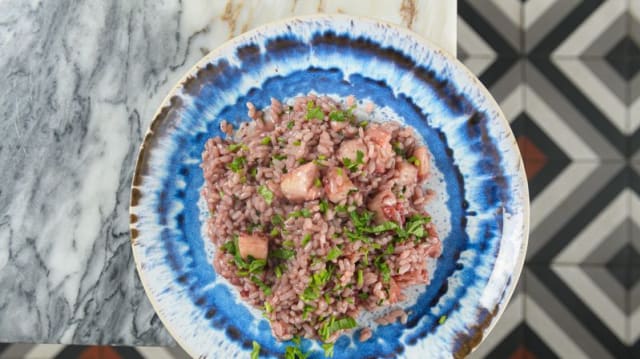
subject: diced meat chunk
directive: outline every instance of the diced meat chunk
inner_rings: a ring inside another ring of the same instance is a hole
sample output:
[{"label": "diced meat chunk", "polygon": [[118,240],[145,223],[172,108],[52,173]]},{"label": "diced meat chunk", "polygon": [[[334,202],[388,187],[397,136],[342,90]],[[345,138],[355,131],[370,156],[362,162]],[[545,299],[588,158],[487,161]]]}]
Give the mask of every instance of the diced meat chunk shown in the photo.
[{"label": "diced meat chunk", "polygon": [[365,138],[369,144],[373,145],[373,151],[375,155],[376,172],[382,173],[394,163],[391,161],[396,155],[390,142],[392,135],[387,129],[377,124],[371,124],[365,132]]},{"label": "diced meat chunk", "polygon": [[405,161],[399,161],[396,166],[397,171],[396,179],[396,183],[403,186],[411,186],[417,184],[418,174],[418,169],[414,166]]},{"label": "diced meat chunk", "polygon": [[346,199],[349,191],[356,189],[352,182],[347,175],[345,170],[341,168],[331,167],[327,172],[324,178],[324,187],[328,200],[334,203],[338,203]]},{"label": "diced meat chunk", "polygon": [[244,233],[239,235],[238,240],[238,250],[240,255],[243,259],[247,259],[249,255],[255,259],[266,259],[268,254],[268,239],[262,235],[256,234],[248,234]]},{"label": "diced meat chunk", "polygon": [[420,146],[414,150],[412,155],[416,158],[418,162],[416,164],[418,171],[418,178],[422,180],[423,179],[427,178],[430,172],[430,157],[426,147]]},{"label": "diced meat chunk", "polygon": [[341,121],[332,121],[334,120],[330,121],[330,126],[332,130],[337,132],[342,130],[348,126],[349,122],[345,121],[339,122]]},{"label": "diced meat chunk", "polygon": [[391,220],[400,224],[404,224],[404,213],[402,204],[398,202],[396,197],[391,190],[383,190],[374,196],[368,203],[368,209],[374,212],[374,221],[378,224]]},{"label": "diced meat chunk", "polygon": [[280,187],[282,193],[289,201],[299,201],[312,200],[318,198],[322,193],[322,189],[315,186],[314,183],[319,177],[319,170],[316,164],[312,162],[310,162],[299,167],[284,175],[281,182]]},{"label": "diced meat chunk", "polygon": [[343,142],[337,152],[338,160],[341,161],[345,158],[349,158],[351,160],[356,160],[358,151],[362,152],[364,156],[363,160],[365,164],[368,159],[367,152],[367,148],[364,142],[359,138],[348,140]]}]

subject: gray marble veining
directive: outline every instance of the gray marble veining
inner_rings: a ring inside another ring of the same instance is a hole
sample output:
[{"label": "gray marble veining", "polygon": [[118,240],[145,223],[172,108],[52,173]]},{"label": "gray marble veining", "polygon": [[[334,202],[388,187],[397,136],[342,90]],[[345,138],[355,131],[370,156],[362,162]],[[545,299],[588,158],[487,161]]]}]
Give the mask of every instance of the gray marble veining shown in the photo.
[{"label": "gray marble veining", "polygon": [[455,52],[455,7],[436,0],[379,2],[373,6],[367,1],[199,1],[51,0],[43,1],[5,0],[0,2],[0,172],[0,341],[43,342],[52,343],[152,345],[173,343],[154,312],[137,277],[131,252],[128,229],[129,188],[132,170],[139,145],[156,108],[174,83],[204,54],[227,39],[262,23],[294,15],[318,12],[341,12],[378,17],[408,26]]}]

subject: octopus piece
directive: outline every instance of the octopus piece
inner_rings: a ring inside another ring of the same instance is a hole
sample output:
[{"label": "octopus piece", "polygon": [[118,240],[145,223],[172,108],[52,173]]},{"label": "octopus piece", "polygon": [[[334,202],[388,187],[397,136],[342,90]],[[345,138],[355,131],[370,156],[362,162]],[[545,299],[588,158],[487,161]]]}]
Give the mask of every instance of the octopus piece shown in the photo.
[{"label": "octopus piece", "polygon": [[315,186],[315,182],[319,177],[319,169],[315,163],[310,162],[291,171],[283,176],[280,185],[281,192],[289,201],[303,201],[317,199],[322,193],[322,189]]},{"label": "octopus piece", "polygon": [[416,164],[418,171],[418,178],[421,180],[427,178],[430,172],[430,157],[426,147],[420,146],[413,151],[412,155],[416,158],[417,162]]},{"label": "octopus piece", "polygon": [[247,259],[250,256],[256,259],[266,259],[268,254],[268,239],[262,235],[256,234],[251,234],[241,233],[238,238],[238,250],[240,255],[243,259]]},{"label": "octopus piece", "polygon": [[391,220],[399,224],[404,224],[405,219],[403,206],[397,199],[395,195],[392,191],[387,189],[380,192],[371,199],[368,204],[368,209],[374,213],[374,221],[378,224]]},{"label": "octopus piece", "polygon": [[372,124],[365,130],[365,140],[373,146],[373,152],[376,154],[375,161],[376,166],[375,171],[382,174],[386,169],[395,155],[393,148],[390,142],[392,135],[389,131],[380,125],[376,124]]},{"label": "octopus piece", "polygon": [[357,189],[346,174],[346,170],[342,169],[343,168],[331,167],[327,172],[324,178],[324,189],[327,196],[328,200],[334,203],[338,203],[345,200],[350,191]]},{"label": "octopus piece", "polygon": [[395,179],[397,184],[404,186],[412,186],[417,183],[418,175],[418,169],[414,166],[405,161],[400,161],[396,164],[397,174]]},{"label": "octopus piece", "polygon": [[348,158],[351,160],[356,160],[358,151],[359,151],[364,155],[363,162],[366,163],[368,159],[367,152],[367,147],[360,137],[355,139],[349,140],[343,142],[338,150],[337,155],[338,158],[341,162],[344,158]]}]

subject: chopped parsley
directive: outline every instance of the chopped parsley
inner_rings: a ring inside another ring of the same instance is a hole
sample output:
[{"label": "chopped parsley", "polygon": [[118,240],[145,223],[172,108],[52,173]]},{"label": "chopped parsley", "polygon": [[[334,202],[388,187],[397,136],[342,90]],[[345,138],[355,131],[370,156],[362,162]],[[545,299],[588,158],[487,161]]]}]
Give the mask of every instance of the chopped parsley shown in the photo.
[{"label": "chopped parsley", "polygon": [[322,187],[322,182],[319,178],[315,178],[314,182],[314,186],[319,188]]},{"label": "chopped parsley", "polygon": [[303,238],[301,242],[302,246],[306,246],[310,241],[312,237],[312,235],[310,234],[306,234]]},{"label": "chopped parsley", "polygon": [[254,259],[250,262],[249,267],[249,272],[252,273],[259,273],[263,272],[267,262],[265,259]]},{"label": "chopped parsley", "polygon": [[308,161],[304,158],[299,158],[297,161],[298,164],[304,164]]},{"label": "chopped parsley", "polygon": [[271,313],[273,310],[273,308],[271,304],[267,301],[265,301],[264,304],[264,308],[266,313]]},{"label": "chopped parsley", "polygon": [[246,163],[246,158],[243,156],[239,156],[234,158],[232,162],[228,165],[228,168],[232,170],[235,173],[239,172],[244,166]]},{"label": "chopped parsley", "polygon": [[255,341],[253,341],[253,349],[251,355],[251,359],[257,359],[259,358],[260,348],[260,344]]},{"label": "chopped parsley", "polygon": [[303,317],[302,315],[303,320],[306,320],[308,316],[309,313],[316,309],[314,306],[309,305],[305,305],[303,309]]},{"label": "chopped parsley", "polygon": [[307,112],[305,118],[308,120],[312,119],[323,120],[324,118],[324,113],[320,107],[315,105],[314,101],[309,101],[307,104]]},{"label": "chopped parsley", "polygon": [[252,167],[254,168],[251,168],[250,172],[250,176],[254,178],[258,177],[257,176],[258,171],[257,167]]},{"label": "chopped parsley", "polygon": [[312,301],[318,299],[320,296],[320,290],[315,286],[308,286],[304,291],[300,297],[303,301]]},{"label": "chopped parsley", "polygon": [[[391,273],[389,267],[386,262],[385,263],[382,259],[381,261],[376,260],[376,266],[381,273],[382,279],[384,283],[388,283],[390,279],[390,275]],[[381,258],[383,257],[379,257],[377,258]]]},{"label": "chopped parsley", "polygon": [[271,142],[271,138],[267,136],[263,138],[260,143],[263,145],[269,145]]},{"label": "chopped parsley", "polygon": [[277,226],[281,225],[285,222],[280,214],[276,214],[271,217],[271,221],[272,225]]},{"label": "chopped parsley", "polygon": [[327,260],[332,261],[330,260],[334,260],[337,258],[342,254],[342,250],[339,248],[335,247],[331,249],[327,255]]},{"label": "chopped parsley", "polygon": [[301,140],[297,140],[292,143],[294,146],[300,146],[301,144]]},{"label": "chopped parsley", "polygon": [[363,270],[361,269],[359,269],[357,273],[357,284],[359,287],[363,285]]},{"label": "chopped parsley", "polygon": [[254,275],[255,276],[251,276],[251,281],[255,283],[263,292],[266,296],[268,296],[272,294],[272,292],[271,288],[264,283],[260,278]]},{"label": "chopped parsley", "polygon": [[274,154],[272,157],[273,160],[277,160],[281,161],[287,158],[287,156],[282,154]]},{"label": "chopped parsley", "polygon": [[280,234],[280,230],[277,228],[273,228],[270,233],[270,234],[271,237],[275,237],[279,235]]},{"label": "chopped parsley", "polygon": [[325,213],[327,212],[328,208],[328,204],[327,200],[323,199],[319,201],[319,212],[324,214]]},{"label": "chopped parsley", "polygon": [[277,278],[280,278],[287,267],[286,266],[284,263],[281,263],[277,265],[274,270],[275,273]]},{"label": "chopped parsley", "polygon": [[282,244],[283,246],[287,248],[291,248],[295,246],[294,242],[293,241],[293,240],[288,239],[290,240],[285,240]]},{"label": "chopped parsley", "polygon": [[288,218],[298,218],[302,217],[305,218],[309,218],[311,217],[311,213],[308,209],[304,208],[301,209],[296,211],[291,212],[288,216]]},{"label": "chopped parsley", "polygon": [[416,156],[412,156],[408,158],[407,161],[415,165],[416,166],[420,166],[420,160],[415,157]]},{"label": "chopped parsley", "polygon": [[345,120],[345,112],[337,110],[335,110],[330,112],[329,117],[332,121],[340,122],[344,122]]},{"label": "chopped parsley", "polygon": [[292,129],[293,128],[295,123],[293,122],[295,121],[289,121],[287,124],[287,128],[290,129]]},{"label": "chopped parsley", "polygon": [[268,206],[272,203],[274,195],[265,185],[262,185],[258,187],[257,191],[263,198],[267,204]]},{"label": "chopped parsley", "polygon": [[282,248],[278,248],[269,252],[269,256],[273,257],[274,258],[286,260],[291,259],[294,255],[295,257],[295,251],[290,249]]},{"label": "chopped parsley", "polygon": [[392,147],[395,153],[400,156],[404,157],[405,155],[405,151],[402,147],[400,142],[398,141],[397,141],[392,144]]},{"label": "chopped parsley", "polygon": [[335,333],[341,330],[351,329],[356,327],[357,325],[356,321],[350,317],[345,317],[338,319],[332,316],[325,320],[318,331],[322,340],[326,341]]},{"label": "chopped parsley", "polygon": [[447,317],[448,316],[444,315],[440,317],[438,321],[438,324],[442,325],[443,324],[444,324],[447,318]]},{"label": "chopped parsley", "polygon": [[245,145],[241,143],[236,143],[238,144],[231,144],[227,147],[230,152],[236,152],[241,149],[246,150],[249,148]]},{"label": "chopped parsley", "polygon": [[322,349],[323,347],[325,357],[333,357],[334,353],[334,343],[323,343],[322,345]]},{"label": "chopped parsley", "polygon": [[305,359],[312,353],[307,353],[303,352],[300,346],[301,345],[300,338],[296,337],[293,337],[295,338],[291,340],[296,344],[291,346],[286,347],[285,351],[285,355],[284,358],[287,359]]},{"label": "chopped parsley", "polygon": [[365,128],[368,124],[368,121],[362,121],[359,123],[359,127]]},{"label": "chopped parsley", "polygon": [[342,161],[343,161],[344,166],[352,172],[358,171],[357,170],[359,165],[365,164],[364,163],[364,154],[361,150],[357,150],[356,155],[356,159],[354,160],[344,157]]},{"label": "chopped parsley", "polygon": [[369,293],[362,292],[358,294],[359,299],[364,300],[368,299],[369,297]]}]

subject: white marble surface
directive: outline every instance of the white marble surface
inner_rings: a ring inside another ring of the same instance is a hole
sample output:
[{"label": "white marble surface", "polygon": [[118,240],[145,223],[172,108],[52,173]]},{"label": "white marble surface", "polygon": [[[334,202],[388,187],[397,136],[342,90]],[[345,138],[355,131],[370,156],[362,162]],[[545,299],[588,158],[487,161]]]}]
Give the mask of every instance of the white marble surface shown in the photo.
[{"label": "white marble surface", "polygon": [[130,178],[138,147],[156,108],[174,83],[204,54],[227,39],[263,23],[295,15],[320,12],[353,14],[379,18],[407,26],[455,54],[456,24],[456,0],[325,1],[203,1],[176,0],[150,1],[80,0],[72,1],[2,0],[0,4],[0,115],[0,334],[0,342],[38,342],[49,343],[155,345],[173,343],[147,300],[136,274],[131,253],[128,229],[128,211]]}]

